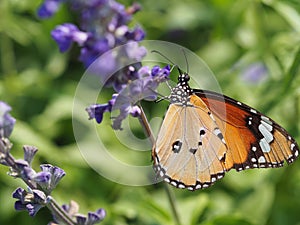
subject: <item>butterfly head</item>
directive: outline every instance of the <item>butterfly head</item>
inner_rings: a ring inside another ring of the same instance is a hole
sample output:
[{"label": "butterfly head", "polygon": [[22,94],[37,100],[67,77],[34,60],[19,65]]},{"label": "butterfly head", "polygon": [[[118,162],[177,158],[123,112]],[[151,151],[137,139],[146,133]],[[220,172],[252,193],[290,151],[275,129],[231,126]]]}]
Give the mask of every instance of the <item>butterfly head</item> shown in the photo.
[{"label": "butterfly head", "polygon": [[177,85],[173,88],[172,87],[171,93],[169,97],[170,102],[174,104],[179,104],[185,106],[187,106],[189,102],[190,98],[191,93],[192,95],[192,90],[189,86],[188,82],[190,79],[190,75],[189,77],[188,73],[182,72],[178,67],[179,72],[178,81]]},{"label": "butterfly head", "polygon": [[189,77],[188,73],[184,72],[178,68],[179,73],[178,80],[178,85],[179,83],[183,85],[187,85],[189,80],[190,80],[190,75]]}]

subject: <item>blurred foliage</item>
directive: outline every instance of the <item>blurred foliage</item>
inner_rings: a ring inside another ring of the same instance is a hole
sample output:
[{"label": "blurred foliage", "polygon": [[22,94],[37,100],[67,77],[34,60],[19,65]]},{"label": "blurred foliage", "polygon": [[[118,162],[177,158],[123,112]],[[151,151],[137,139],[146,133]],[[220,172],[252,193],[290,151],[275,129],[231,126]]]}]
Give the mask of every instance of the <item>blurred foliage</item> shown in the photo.
[{"label": "blurred foliage", "polygon": [[[65,203],[72,199],[80,203],[82,213],[102,207],[106,209],[108,214],[102,224],[142,224],[146,225],[165,224],[175,224],[170,205],[162,183],[145,187],[132,187],[117,184],[100,176],[87,165],[81,156],[74,139],[72,127],[72,112],[73,96],[84,69],[77,60],[78,52],[75,48],[67,54],[60,54],[56,45],[49,35],[55,25],[74,20],[68,9],[63,7],[55,17],[45,21],[37,19],[35,10],[41,2],[37,0],[0,0],[0,98],[13,107],[12,115],[18,120],[12,136],[14,144],[13,154],[22,157],[21,147],[24,143],[38,146],[39,152],[34,166],[47,162],[63,168],[67,174],[53,194],[59,202]],[[178,1],[172,0],[152,1],[140,0],[143,9],[135,17],[134,23],[140,23],[147,33],[146,39],[169,41],[185,46],[198,54],[209,66],[215,74],[225,94],[247,103],[265,113],[285,127],[299,142],[300,138],[300,78],[299,74],[300,56],[300,4],[298,0],[212,0],[206,1],[188,0]],[[264,225],[300,224],[300,164],[297,160],[294,164],[279,169],[246,171],[239,173],[233,171],[211,188],[194,192],[170,188],[182,224],[225,225],[243,224],[248,225]],[[7,168],[1,166],[0,181],[0,224],[47,224],[51,217],[45,208],[34,218],[30,218],[26,212],[15,212],[11,193],[18,186],[23,186],[18,180],[14,180],[6,175]],[[264,63],[268,72],[268,77],[258,82],[246,82],[243,78],[243,72],[250,65],[257,62]],[[139,162],[137,155],[127,153],[128,149],[112,139],[113,132],[107,132],[105,144],[112,149],[114,155]],[[149,117],[158,114],[163,115],[167,107],[156,107],[155,103],[145,103],[146,111]],[[109,115],[99,128],[109,130]],[[110,97],[111,91],[99,98],[103,102]],[[150,161],[150,150],[141,161]],[[133,2],[122,0],[123,4],[128,5]]]}]

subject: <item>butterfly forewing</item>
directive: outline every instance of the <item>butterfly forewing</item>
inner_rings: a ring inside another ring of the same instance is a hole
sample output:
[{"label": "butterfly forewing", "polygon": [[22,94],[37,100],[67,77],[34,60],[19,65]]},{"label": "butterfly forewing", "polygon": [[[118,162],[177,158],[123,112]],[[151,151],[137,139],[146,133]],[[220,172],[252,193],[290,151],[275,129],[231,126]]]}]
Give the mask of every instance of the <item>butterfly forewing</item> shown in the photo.
[{"label": "butterfly forewing", "polygon": [[[231,98],[210,91],[194,90],[193,92],[202,99],[215,116],[216,120],[225,136],[225,140],[227,141],[228,149],[225,160],[225,165],[227,170],[234,168],[239,171],[244,169],[260,167],[278,167],[283,166],[284,160],[291,164],[298,156],[299,149],[294,139],[284,129],[271,119],[250,107]],[[225,104],[226,110],[226,115],[220,107],[221,104]],[[227,126],[223,129],[223,124]]]},{"label": "butterfly forewing", "polygon": [[[198,106],[190,105],[182,107],[181,105],[171,104],[167,112],[159,133],[154,151],[154,158],[156,169],[164,179],[175,186],[183,188],[196,189],[211,185],[215,181],[223,176],[225,170],[222,159],[227,150],[224,140],[217,131],[219,130],[208,109],[205,104],[199,104]],[[199,98],[196,100],[203,102]]]}]

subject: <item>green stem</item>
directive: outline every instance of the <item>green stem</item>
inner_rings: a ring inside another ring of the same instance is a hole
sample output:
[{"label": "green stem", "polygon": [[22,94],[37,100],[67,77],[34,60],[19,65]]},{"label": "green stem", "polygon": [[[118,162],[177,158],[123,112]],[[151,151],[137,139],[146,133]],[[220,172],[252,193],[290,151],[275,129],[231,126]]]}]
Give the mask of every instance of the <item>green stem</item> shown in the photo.
[{"label": "green stem", "polygon": [[281,102],[285,100],[285,98],[289,92],[295,90],[293,86],[292,85],[294,80],[298,74],[299,69],[300,65],[299,66],[300,56],[300,47],[299,47],[296,53],[292,64],[289,69],[285,74],[284,76],[284,80],[280,81],[282,83],[281,88],[281,89],[279,92],[278,96],[283,96],[279,98],[274,98],[267,104],[262,109],[263,112],[266,113],[272,108],[276,107],[275,106],[280,104]]},{"label": "green stem", "polygon": [[0,33],[0,47],[1,45],[0,51],[1,67],[4,75],[10,75],[16,72],[15,67],[15,58],[14,54],[12,41],[6,35],[2,33],[1,35]]},{"label": "green stem", "polygon": [[149,137],[151,142],[151,143],[153,147],[155,143],[155,139],[151,128],[146,116],[143,109],[141,105],[139,105],[139,107],[141,111],[141,115],[138,117],[141,124],[147,137]]},{"label": "green stem", "polygon": [[[141,115],[139,116],[139,120],[141,124],[144,129],[145,134],[149,137],[153,147],[155,144],[155,139],[152,130],[145,114],[143,109],[141,105],[139,105],[139,107],[141,111]],[[180,221],[176,207],[174,195],[172,194],[170,189],[166,183],[164,186],[171,208],[172,213],[174,217],[174,221],[176,225],[180,225],[181,224]]]},{"label": "green stem", "polygon": [[49,210],[53,213],[60,223],[61,222],[62,222],[67,225],[74,225],[77,223],[73,221],[67,213],[67,212],[63,210],[59,204],[50,196],[48,196],[48,203],[46,205]]},{"label": "green stem", "polygon": [[178,213],[176,206],[176,203],[174,195],[172,191],[169,187],[168,184],[165,183],[164,186],[164,188],[167,194],[171,208],[173,216],[174,216],[174,221],[176,225],[181,225],[181,224]]}]

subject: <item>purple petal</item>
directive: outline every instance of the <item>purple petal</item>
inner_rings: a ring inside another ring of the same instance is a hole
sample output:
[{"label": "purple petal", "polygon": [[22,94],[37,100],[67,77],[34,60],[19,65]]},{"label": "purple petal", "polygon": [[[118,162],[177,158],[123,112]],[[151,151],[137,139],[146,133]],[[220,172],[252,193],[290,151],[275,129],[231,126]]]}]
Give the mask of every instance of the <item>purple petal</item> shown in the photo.
[{"label": "purple petal", "polygon": [[141,46],[139,46],[137,42],[131,42],[126,45],[126,50],[127,54],[130,59],[135,59],[137,61],[141,61],[143,57],[147,54],[147,51],[145,47]]},{"label": "purple petal", "polygon": [[264,64],[260,62],[250,64],[246,69],[245,68],[241,75],[243,80],[253,83],[257,83],[261,81],[267,77],[268,75],[268,71]]},{"label": "purple petal", "polygon": [[101,123],[103,119],[103,113],[109,111],[110,107],[109,104],[105,103],[107,104],[95,104],[90,106],[86,108],[86,112],[87,111],[89,115],[89,119],[94,119],[98,122],[96,123]]},{"label": "purple petal", "polygon": [[101,208],[96,211],[97,215],[101,218],[99,219],[102,220],[104,219],[106,215],[106,211],[102,208]]},{"label": "purple petal", "polygon": [[150,76],[151,72],[152,73],[149,67],[148,66],[145,66],[141,67],[138,71],[138,78],[147,77],[145,76]]},{"label": "purple petal", "polygon": [[79,207],[78,203],[72,200],[71,200],[69,204],[66,204],[62,205],[63,210],[69,214],[69,215],[73,217],[76,214],[78,214],[79,208]]},{"label": "purple petal", "polygon": [[25,192],[26,193],[24,189],[19,187],[20,188],[18,188],[13,192],[12,196],[13,198],[20,199],[20,201],[23,197]]},{"label": "purple petal", "polygon": [[33,217],[34,216],[35,216],[38,211],[42,208],[43,208],[43,205],[37,204],[32,204],[28,203],[30,204],[26,204],[26,208],[29,213],[29,215]]},{"label": "purple petal", "polygon": [[53,166],[50,164],[43,164],[39,166],[42,170],[42,172],[37,173],[37,175],[35,177],[35,181],[39,183],[42,187],[46,188],[47,190],[51,192],[57,185],[61,178],[65,176],[65,171],[59,167]]},{"label": "purple petal", "polygon": [[86,225],[87,217],[83,215],[80,214],[76,216],[76,221],[78,225]]},{"label": "purple petal", "polygon": [[48,172],[52,173],[53,169],[54,166],[50,164],[41,164],[40,167],[43,172]]},{"label": "purple petal", "polygon": [[51,188],[54,189],[57,185],[59,182],[65,175],[66,174],[64,170],[58,167],[54,167],[51,179]]},{"label": "purple petal", "polygon": [[[85,67],[89,67],[99,56],[106,52],[110,49],[109,42],[107,38],[102,38],[98,40],[95,40],[91,38],[89,39],[88,39],[81,51],[80,55],[79,60],[84,63]],[[101,74],[101,76],[103,76],[102,74],[110,73],[111,69],[108,70],[108,72],[105,72],[107,67],[111,67],[111,59],[113,63],[116,60],[112,57],[112,55],[108,55],[103,56],[105,61],[102,65],[100,59],[96,62],[100,64],[98,65],[93,65],[92,69],[95,74]],[[113,65],[113,69],[115,68],[114,63]]]},{"label": "purple petal", "polygon": [[154,66],[151,71],[151,75],[154,76],[156,76],[159,72],[160,71],[160,67],[158,66]]},{"label": "purple petal", "polygon": [[84,42],[84,38],[85,36],[85,41],[87,38],[87,34],[84,36],[82,31],[81,33],[78,28],[75,25],[68,23],[65,24],[57,26],[53,31],[52,29],[51,35],[52,37],[57,43],[61,52],[65,52],[66,51],[70,48],[72,44],[75,40],[77,41],[81,38],[77,37],[80,35],[82,40],[78,43],[80,43]]},{"label": "purple petal", "polygon": [[40,172],[36,173],[36,174],[33,179],[35,179],[33,180],[41,185],[42,183],[43,185],[45,184],[49,184],[50,182],[51,177],[51,173],[49,172]]},{"label": "purple petal", "polygon": [[45,0],[45,1],[39,8],[37,12],[38,17],[42,19],[45,19],[50,17],[53,16],[54,12],[55,14],[59,8],[59,6],[63,0]]},{"label": "purple petal", "polygon": [[87,223],[92,225],[93,224],[97,223],[101,220],[100,219],[99,215],[93,212],[89,212],[88,215],[88,222]]},{"label": "purple petal", "polygon": [[35,155],[38,150],[35,146],[24,145],[23,147],[24,155],[24,160],[27,161],[29,165],[30,165]]},{"label": "purple petal", "polygon": [[15,210],[19,211],[23,210],[27,210],[26,205],[24,204],[20,201],[16,201],[14,206]]},{"label": "purple petal", "polygon": [[34,201],[41,204],[45,204],[46,200],[46,196],[44,192],[36,189],[34,190],[33,191],[34,197]]},{"label": "purple petal", "polygon": [[26,179],[30,179],[35,175],[35,171],[29,166],[28,162],[22,159],[17,159],[19,160],[15,160],[15,165],[17,168],[18,176],[19,174],[22,178]]},{"label": "purple petal", "polygon": [[4,137],[8,138],[11,134],[14,127],[16,120],[8,113],[11,111],[11,107],[9,105],[2,101],[0,101],[0,137]]},{"label": "purple petal", "polygon": [[139,107],[138,106],[134,106],[130,108],[130,114],[134,117],[136,117],[140,115],[141,113],[141,111]]},{"label": "purple petal", "polygon": [[114,105],[115,105],[118,94],[114,94],[113,93],[112,98],[108,103],[104,104],[94,104],[86,108],[86,112],[87,111],[89,115],[89,119],[96,119],[97,123],[101,123],[103,118],[103,113],[106,112],[111,112]]},{"label": "purple petal", "polygon": [[145,33],[143,29],[139,27],[136,27],[134,30],[130,31],[129,30],[126,34],[127,39],[135,41],[140,41],[144,39],[145,37]]}]

